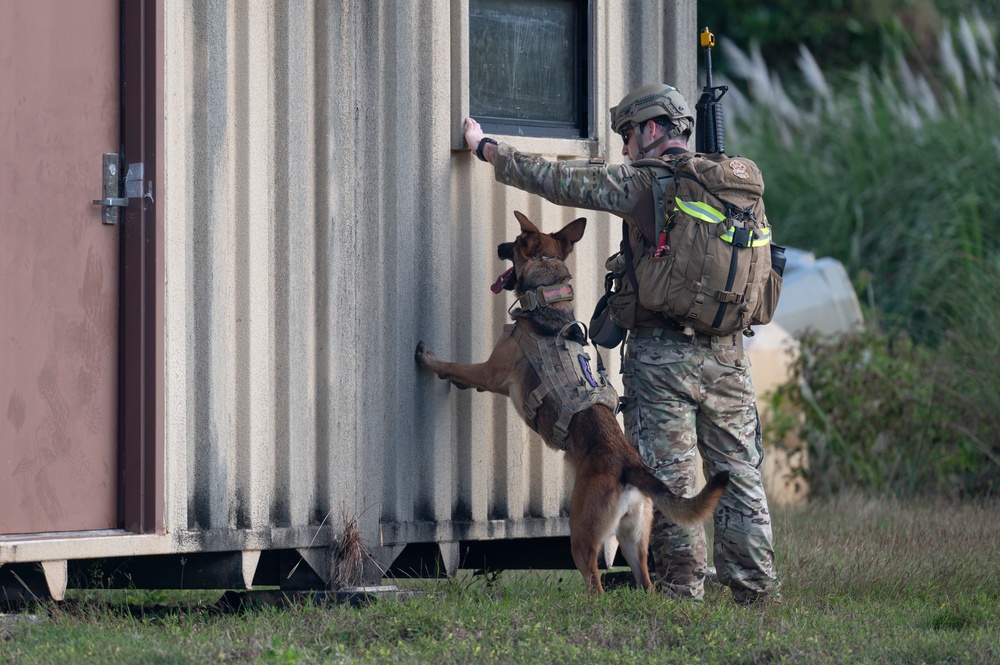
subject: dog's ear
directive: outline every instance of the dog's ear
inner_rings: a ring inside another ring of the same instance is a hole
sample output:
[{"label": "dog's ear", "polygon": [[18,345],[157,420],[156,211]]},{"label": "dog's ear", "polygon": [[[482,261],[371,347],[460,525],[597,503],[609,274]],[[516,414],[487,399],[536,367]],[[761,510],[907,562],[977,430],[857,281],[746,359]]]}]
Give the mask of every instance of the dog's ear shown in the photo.
[{"label": "dog's ear", "polygon": [[562,229],[551,236],[559,241],[562,248],[564,257],[568,255],[572,250],[574,244],[580,240],[583,236],[587,222],[586,218],[581,217],[569,223]]},{"label": "dog's ear", "polygon": [[525,215],[518,211],[514,211],[514,214],[519,223],[522,232],[539,234],[540,232],[538,229]]}]

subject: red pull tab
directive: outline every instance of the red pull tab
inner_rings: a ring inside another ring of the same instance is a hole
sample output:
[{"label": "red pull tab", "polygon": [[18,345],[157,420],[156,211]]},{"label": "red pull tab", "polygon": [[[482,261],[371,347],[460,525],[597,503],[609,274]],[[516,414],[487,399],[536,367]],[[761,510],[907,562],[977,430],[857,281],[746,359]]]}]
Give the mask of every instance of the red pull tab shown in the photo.
[{"label": "red pull tab", "polygon": [[657,247],[654,253],[653,258],[661,258],[668,249],[669,251],[669,245],[667,245],[667,233],[665,229],[660,235]]}]

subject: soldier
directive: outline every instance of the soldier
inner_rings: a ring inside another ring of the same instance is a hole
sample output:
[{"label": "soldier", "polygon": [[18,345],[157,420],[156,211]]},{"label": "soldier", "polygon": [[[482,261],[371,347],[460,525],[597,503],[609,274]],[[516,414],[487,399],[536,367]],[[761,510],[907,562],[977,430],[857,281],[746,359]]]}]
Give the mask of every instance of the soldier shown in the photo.
[{"label": "soldier", "polygon": [[[755,397],[747,363],[742,362],[742,334],[713,337],[700,333],[688,335],[670,318],[640,306],[633,295],[629,303],[619,303],[614,319],[629,331],[624,367],[625,407],[623,412],[627,435],[657,476],[676,494],[690,496],[696,492],[696,446],[702,455],[706,477],[723,470],[730,471],[731,484],[714,517],[714,559],[720,582],[731,589],[734,601],[742,605],[779,600],[769,512],[760,473],[763,454]],[[630,164],[646,158],[686,154],[695,120],[681,94],[672,86],[653,84],[637,88],[611,110],[611,129],[621,136],[627,164],[611,165],[593,161],[548,161],[485,137],[479,124],[470,117],[465,120],[465,142],[480,160],[493,164],[496,181],[539,195],[556,204],[610,212],[625,219],[634,256],[656,244],[656,222],[664,217],[663,200],[672,201],[671,180],[662,178],[662,170]],[[673,596],[702,599],[708,563],[704,527],[683,528],[668,522],[657,512],[651,539],[651,552],[661,586]]]}]

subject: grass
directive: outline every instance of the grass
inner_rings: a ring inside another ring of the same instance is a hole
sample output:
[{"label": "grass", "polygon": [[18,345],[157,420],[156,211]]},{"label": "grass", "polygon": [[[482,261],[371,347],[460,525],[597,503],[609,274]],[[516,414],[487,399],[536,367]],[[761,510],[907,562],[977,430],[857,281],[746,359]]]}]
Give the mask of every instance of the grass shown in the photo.
[{"label": "grass", "polygon": [[[774,526],[784,604],[747,610],[734,607],[724,589],[709,587],[704,603],[672,601],[660,595],[619,588],[600,598],[587,598],[579,573],[506,572],[495,579],[465,575],[450,581],[407,581],[399,585],[427,593],[402,602],[382,602],[358,609],[312,605],[232,614],[219,611],[213,601],[220,594],[74,591],[70,602],[37,606],[38,621],[0,619],[0,663],[205,663],[209,662],[538,663],[1000,663],[1000,508],[994,503],[960,504],[928,499],[870,499],[840,494],[800,509],[776,513]],[[751,99],[727,95],[735,119],[729,149],[756,159],[768,177],[767,208],[783,242],[842,259],[870,312],[909,329],[914,339],[947,350],[942,339],[964,350],[964,370],[939,393],[966,396],[947,420],[968,429],[966,438],[994,455],[998,385],[994,360],[1000,346],[1000,297],[995,285],[1000,273],[997,206],[1000,179],[993,177],[1000,157],[1000,89],[995,40],[976,13],[945,28],[940,39],[942,78],[928,81],[902,64],[859,71],[849,84],[829,84],[806,51],[801,58],[808,103],[794,102],[757,56],[728,51],[732,60],[742,59]],[[883,423],[885,412],[867,417]]]},{"label": "grass", "polygon": [[165,599],[162,593],[131,592],[128,598],[120,592],[74,592],[82,601],[36,607],[38,622],[0,623],[0,661],[7,663],[195,663],[218,662],[300,663],[353,662],[364,663],[725,663],[1000,663],[1000,506],[843,497],[776,514],[774,525],[784,604],[746,610],[733,605],[726,590],[711,585],[703,603],[677,601],[631,589],[617,589],[600,598],[588,598],[577,571],[538,573],[510,571],[491,579],[467,574],[446,581],[408,580],[396,584],[427,593],[404,601],[384,601],[360,608],[308,605],[285,609],[262,609],[236,614],[218,612],[205,592]]}]

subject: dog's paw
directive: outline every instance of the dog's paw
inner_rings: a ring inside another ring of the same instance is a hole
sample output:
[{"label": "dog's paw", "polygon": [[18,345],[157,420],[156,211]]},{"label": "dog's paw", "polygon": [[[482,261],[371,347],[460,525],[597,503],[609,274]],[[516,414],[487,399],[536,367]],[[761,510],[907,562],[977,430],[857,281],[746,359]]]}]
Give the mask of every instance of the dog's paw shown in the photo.
[{"label": "dog's paw", "polygon": [[415,355],[415,359],[421,366],[426,368],[428,361],[434,357],[433,353],[421,340],[416,347]]}]

